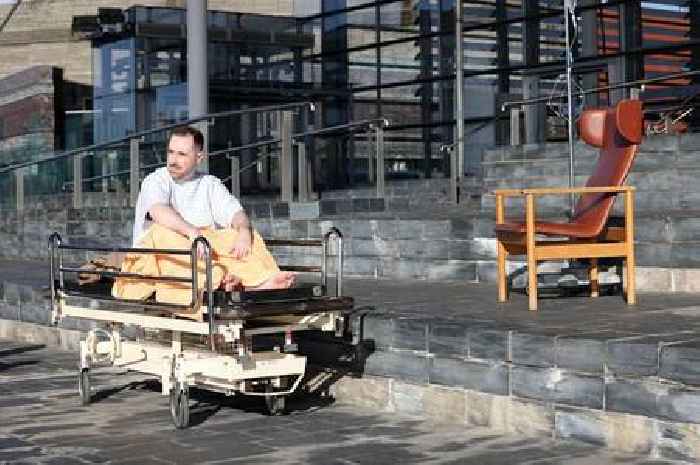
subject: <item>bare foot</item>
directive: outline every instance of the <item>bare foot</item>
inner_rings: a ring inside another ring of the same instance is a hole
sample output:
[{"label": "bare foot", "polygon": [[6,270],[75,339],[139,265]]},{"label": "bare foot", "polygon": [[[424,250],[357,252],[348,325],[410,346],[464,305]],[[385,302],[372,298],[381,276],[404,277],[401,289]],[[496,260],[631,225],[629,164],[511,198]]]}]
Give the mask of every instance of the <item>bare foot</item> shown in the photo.
[{"label": "bare foot", "polygon": [[294,285],[296,278],[296,273],[292,272],[285,271],[281,271],[276,273],[267,280],[257,286],[253,287],[248,287],[247,290],[257,290],[280,289],[286,289],[291,287]]},{"label": "bare foot", "polygon": [[234,290],[241,285],[241,280],[237,276],[227,273],[223,279],[221,283],[221,287],[223,287],[225,291],[230,292]]}]

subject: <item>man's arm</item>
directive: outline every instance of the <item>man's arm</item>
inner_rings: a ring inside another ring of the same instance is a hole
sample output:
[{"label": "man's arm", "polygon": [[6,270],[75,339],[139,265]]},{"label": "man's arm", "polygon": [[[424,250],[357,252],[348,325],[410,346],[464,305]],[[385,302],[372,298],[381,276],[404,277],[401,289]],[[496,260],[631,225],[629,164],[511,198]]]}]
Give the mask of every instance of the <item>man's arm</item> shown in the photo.
[{"label": "man's arm", "polygon": [[185,236],[192,240],[200,234],[200,230],[184,220],[181,215],[170,206],[163,204],[155,204],[150,208],[148,212],[154,222],[162,226]]},{"label": "man's arm", "polygon": [[252,245],[252,228],[248,217],[244,210],[240,210],[234,214],[231,221],[231,227],[239,232],[230,252],[235,258],[242,258],[250,253]]}]

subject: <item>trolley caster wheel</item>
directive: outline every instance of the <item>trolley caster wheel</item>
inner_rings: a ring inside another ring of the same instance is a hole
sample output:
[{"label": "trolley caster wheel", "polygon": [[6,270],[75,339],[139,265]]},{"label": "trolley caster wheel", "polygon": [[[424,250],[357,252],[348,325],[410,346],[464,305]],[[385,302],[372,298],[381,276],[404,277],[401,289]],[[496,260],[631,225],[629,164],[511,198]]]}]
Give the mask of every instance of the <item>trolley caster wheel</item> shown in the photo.
[{"label": "trolley caster wheel", "polygon": [[90,404],[91,398],[91,393],[89,373],[87,367],[80,370],[78,377],[78,390],[80,398],[81,405],[85,406]]},{"label": "trolley caster wheel", "polygon": [[[285,414],[285,396],[273,396],[269,395],[265,397],[265,401],[268,413],[271,416],[277,416]],[[273,389],[270,388],[266,389],[266,393],[271,393]]]},{"label": "trolley caster wheel", "polygon": [[175,387],[170,390],[170,410],[172,419],[174,424],[177,429],[183,429],[187,427],[189,423],[189,393],[187,387],[183,386],[179,382]]}]

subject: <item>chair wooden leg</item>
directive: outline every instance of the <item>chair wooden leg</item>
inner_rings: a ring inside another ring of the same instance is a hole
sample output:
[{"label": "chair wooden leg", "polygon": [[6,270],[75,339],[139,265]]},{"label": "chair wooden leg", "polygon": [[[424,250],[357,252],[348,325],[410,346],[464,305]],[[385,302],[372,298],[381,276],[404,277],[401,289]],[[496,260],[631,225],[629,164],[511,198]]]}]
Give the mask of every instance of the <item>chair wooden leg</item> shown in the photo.
[{"label": "chair wooden leg", "polygon": [[497,272],[498,294],[498,302],[506,302],[508,299],[508,286],[506,266],[507,251],[506,251],[505,247],[501,241],[497,239]]},{"label": "chair wooden leg", "polygon": [[537,263],[533,258],[531,261],[531,254],[528,254],[528,288],[529,306],[529,310],[533,311],[537,310],[538,293],[537,280]]},{"label": "chair wooden leg", "polygon": [[599,296],[599,287],[598,266],[598,262],[597,258],[592,258],[590,261],[589,279],[590,281],[590,296],[594,298]]},{"label": "chair wooden leg", "polygon": [[636,301],[635,262],[634,252],[632,249],[628,254],[626,258],[626,298],[628,305],[635,305]]},{"label": "chair wooden leg", "polygon": [[529,310],[533,311],[537,311],[537,302],[538,298],[537,291],[537,262],[535,256],[536,241],[535,234],[535,204],[533,194],[528,194],[526,197],[526,246],[528,274],[528,286]]},{"label": "chair wooden leg", "polygon": [[626,268],[627,273],[626,294],[628,306],[636,304],[635,262],[634,247],[634,202],[633,191],[625,191],[624,203],[625,211],[625,228]]}]

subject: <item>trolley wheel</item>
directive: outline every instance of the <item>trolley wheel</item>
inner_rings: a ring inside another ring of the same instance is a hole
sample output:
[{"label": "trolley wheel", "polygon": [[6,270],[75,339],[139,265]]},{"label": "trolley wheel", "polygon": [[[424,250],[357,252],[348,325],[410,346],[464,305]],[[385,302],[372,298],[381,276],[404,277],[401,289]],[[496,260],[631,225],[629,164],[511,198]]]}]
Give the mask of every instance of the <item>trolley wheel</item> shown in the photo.
[{"label": "trolley wheel", "polygon": [[177,429],[183,429],[187,427],[189,423],[189,393],[187,387],[182,385],[181,383],[177,383],[170,391],[170,410],[172,419],[174,424]]},{"label": "trolley wheel", "polygon": [[[270,395],[265,396],[265,401],[268,413],[272,416],[277,416],[285,414],[285,396],[280,395],[276,396]],[[268,385],[266,388],[266,393],[273,393],[272,387]]]},{"label": "trolley wheel", "polygon": [[91,393],[89,373],[87,367],[80,370],[78,377],[78,390],[80,398],[81,405],[86,405],[90,404],[91,398]]}]

